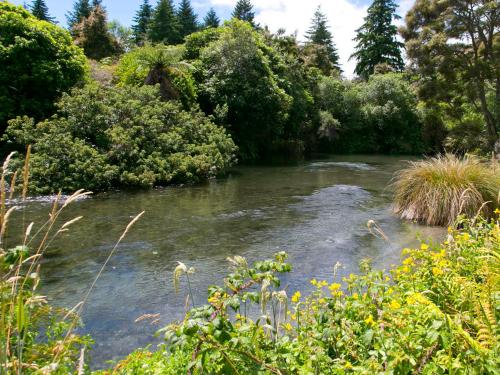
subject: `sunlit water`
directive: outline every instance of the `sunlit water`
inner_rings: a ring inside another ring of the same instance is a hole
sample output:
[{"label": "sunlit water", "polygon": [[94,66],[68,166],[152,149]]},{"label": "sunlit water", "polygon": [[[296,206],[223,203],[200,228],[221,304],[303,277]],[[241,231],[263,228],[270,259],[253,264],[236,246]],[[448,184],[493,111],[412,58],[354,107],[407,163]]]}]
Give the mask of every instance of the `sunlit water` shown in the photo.
[{"label": "sunlit water", "polygon": [[[289,292],[309,289],[311,278],[331,280],[334,264],[342,263],[341,276],[356,272],[360,259],[371,257],[376,268],[384,269],[399,261],[401,248],[417,244],[416,235],[438,239],[444,234],[441,229],[424,227],[400,221],[390,210],[391,192],[388,186],[395,171],[405,164],[399,157],[348,156],[305,162],[294,166],[240,167],[233,170],[228,177],[202,186],[169,188],[137,193],[108,193],[77,202],[70,208],[67,217],[84,216],[70,231],[54,243],[44,260],[42,292],[56,305],[71,308],[81,300],[116,240],[132,217],[145,209],[146,213],[129,233],[97,283],[83,313],[84,328],[80,332],[91,334],[96,343],[90,357],[93,367],[102,368],[108,360],[118,360],[136,348],[158,343],[161,339],[153,337],[156,330],[173,320],[182,318],[187,290],[175,294],[172,283],[172,272],[178,260],[198,270],[192,279],[196,303],[206,299],[207,285],[221,282],[228,269],[227,256],[242,255],[252,261],[271,257],[278,250],[288,251],[295,270],[282,281]],[[41,223],[46,219],[50,203],[35,201],[26,205],[24,220]],[[375,220],[390,239],[389,243],[370,234],[366,225],[369,219]],[[134,323],[140,315],[161,313],[160,323],[154,327],[147,322]],[[11,228],[22,221],[21,213],[16,213]]]}]

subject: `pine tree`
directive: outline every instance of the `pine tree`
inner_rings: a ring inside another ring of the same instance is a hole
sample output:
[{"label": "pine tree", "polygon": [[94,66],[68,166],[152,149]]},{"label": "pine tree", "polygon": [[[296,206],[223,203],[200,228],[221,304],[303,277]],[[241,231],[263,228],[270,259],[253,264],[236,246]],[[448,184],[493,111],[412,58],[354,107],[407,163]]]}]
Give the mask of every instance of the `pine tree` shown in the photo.
[{"label": "pine tree", "polygon": [[135,42],[139,45],[143,44],[147,36],[148,29],[153,13],[153,9],[148,0],[144,0],[144,1],[137,13],[134,19],[134,25],[132,26]]},{"label": "pine tree", "polygon": [[173,8],[172,0],[160,0],[153,13],[148,33],[149,38],[152,42],[156,43],[175,44],[181,42],[179,31],[179,24]]},{"label": "pine tree", "polygon": [[179,6],[179,9],[177,13],[177,17],[180,27],[180,34],[181,38],[182,38],[195,32],[198,28],[197,16],[194,11],[191,5],[190,0],[182,0]]},{"label": "pine tree", "polygon": [[74,29],[75,37],[75,43],[81,47],[89,58],[97,60],[113,55],[119,52],[119,46],[115,38],[111,34],[108,29],[107,13],[103,7],[98,5],[93,8],[88,17],[83,19],[79,24],[75,25]]},{"label": "pine tree", "polygon": [[211,8],[204,18],[204,27],[207,28],[215,28],[219,27],[220,23],[220,20],[217,15],[214,9],[212,8]]},{"label": "pine tree", "polygon": [[49,14],[47,5],[46,5],[44,0],[34,0],[30,8],[31,13],[36,17],[41,20],[50,22],[54,22],[54,20]]},{"label": "pine tree", "polygon": [[252,5],[250,0],[238,0],[238,1],[232,14],[232,17],[235,18],[245,21],[249,22],[250,24],[254,25],[254,20],[255,14],[253,10],[253,5]]},{"label": "pine tree", "polygon": [[404,64],[401,54],[401,49],[404,45],[396,40],[397,32],[397,27],[391,22],[400,18],[396,13],[397,5],[394,0],[375,0],[368,9],[368,14],[364,19],[364,24],[357,31],[357,35],[354,40],[358,43],[356,47],[356,51],[351,57],[357,59],[357,64],[355,69],[355,73],[366,79],[375,72],[376,65],[385,65],[396,71],[402,71],[404,68]]},{"label": "pine tree", "polygon": [[89,16],[92,9],[91,4],[90,6],[89,0],[79,0],[74,3],[73,10],[67,14],[67,20],[68,26],[71,30],[76,25],[80,23],[83,19]]},{"label": "pine tree", "polygon": [[316,45],[324,48],[328,59],[334,68],[340,71],[339,60],[339,56],[336,47],[334,43],[332,34],[329,30],[328,21],[326,15],[322,11],[320,5],[315,12],[313,16],[312,22],[310,29],[306,32],[306,37],[308,41],[308,44]]}]

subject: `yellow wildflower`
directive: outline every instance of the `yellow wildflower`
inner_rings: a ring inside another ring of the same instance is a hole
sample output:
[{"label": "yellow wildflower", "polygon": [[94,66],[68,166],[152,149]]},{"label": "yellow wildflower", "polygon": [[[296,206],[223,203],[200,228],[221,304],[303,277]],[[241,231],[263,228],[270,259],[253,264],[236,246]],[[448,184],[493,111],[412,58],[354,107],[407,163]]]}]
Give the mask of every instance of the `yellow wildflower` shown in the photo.
[{"label": "yellow wildflower", "polygon": [[296,314],[290,314],[291,321],[292,320],[296,320],[297,317]]},{"label": "yellow wildflower", "polygon": [[405,273],[409,273],[411,270],[412,269],[408,266],[406,265],[402,267],[402,272]]},{"label": "yellow wildflower", "polygon": [[461,237],[464,241],[468,241],[470,240],[470,236],[469,233],[463,233]]},{"label": "yellow wildflower", "polygon": [[422,244],[421,245],[421,250],[428,250],[429,248],[430,247],[426,244],[424,243]]},{"label": "yellow wildflower", "polygon": [[412,257],[410,257],[406,258],[403,262],[402,261],[403,265],[414,265],[414,261]]},{"label": "yellow wildflower", "polygon": [[433,275],[435,276],[439,276],[444,274],[444,272],[441,268],[435,267],[433,267],[432,270]]},{"label": "yellow wildflower", "polygon": [[495,209],[494,213],[498,215],[500,215],[500,209],[498,208],[496,209]]},{"label": "yellow wildflower", "polygon": [[292,326],[291,324],[287,322],[287,323],[284,324],[284,328],[288,331],[292,330]]},{"label": "yellow wildflower", "polygon": [[344,366],[345,369],[352,369],[353,367],[352,365],[348,360]]},{"label": "yellow wildflower", "polygon": [[319,304],[325,304],[326,303],[326,299],[324,298],[320,298],[318,301]]},{"label": "yellow wildflower", "polygon": [[352,297],[354,300],[358,300],[359,296],[358,293],[354,293],[353,292]]},{"label": "yellow wildflower", "polygon": [[372,315],[371,314],[365,319],[365,323],[368,325],[372,325],[371,326],[375,325],[375,322]]},{"label": "yellow wildflower", "polygon": [[324,281],[320,281],[318,284],[318,286],[319,288],[324,287],[328,285],[328,282],[323,280]]},{"label": "yellow wildflower", "polygon": [[309,282],[314,286],[316,286],[318,283],[318,281],[314,278]]},{"label": "yellow wildflower", "polygon": [[395,291],[394,290],[392,287],[387,290],[387,294],[391,294]]},{"label": "yellow wildflower", "polygon": [[297,291],[292,297],[292,299],[291,299],[293,303],[297,303],[300,299],[301,298],[301,294],[300,291]]},{"label": "yellow wildflower", "polygon": [[420,293],[414,293],[407,297],[407,302],[409,305],[413,305],[417,303],[427,305],[430,303],[428,299]]},{"label": "yellow wildflower", "polygon": [[401,308],[401,304],[395,300],[392,300],[390,304],[390,308],[394,310],[396,310],[400,308]]},{"label": "yellow wildflower", "polygon": [[341,285],[341,284],[336,283],[332,283],[329,287],[329,290],[332,291],[332,292],[337,290],[340,289]]}]

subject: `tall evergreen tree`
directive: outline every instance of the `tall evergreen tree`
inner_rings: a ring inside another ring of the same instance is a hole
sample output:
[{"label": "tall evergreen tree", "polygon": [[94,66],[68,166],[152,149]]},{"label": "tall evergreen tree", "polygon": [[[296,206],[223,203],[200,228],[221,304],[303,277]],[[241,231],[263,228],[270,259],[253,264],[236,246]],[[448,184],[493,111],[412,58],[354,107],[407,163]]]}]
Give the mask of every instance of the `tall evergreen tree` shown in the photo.
[{"label": "tall evergreen tree", "polygon": [[152,42],[156,43],[175,44],[180,42],[181,40],[179,32],[179,24],[174,11],[172,0],[160,0],[153,13],[148,33],[149,38]]},{"label": "tall evergreen tree", "polygon": [[54,22],[54,18],[50,17],[47,5],[46,5],[44,0],[34,0],[30,8],[31,13],[36,17],[41,20],[50,22]]},{"label": "tall evergreen tree", "polygon": [[339,56],[333,38],[332,34],[329,29],[327,17],[322,11],[319,5],[314,14],[311,22],[311,26],[306,33],[308,44],[312,44],[324,48],[327,56],[327,58],[334,68],[340,71]]},{"label": "tall evergreen tree", "polygon": [[220,23],[220,20],[215,11],[213,8],[211,8],[204,18],[204,27],[207,28],[211,28],[209,27],[215,28],[219,27]]},{"label": "tall evergreen tree", "polygon": [[66,15],[67,18],[68,26],[71,29],[76,25],[80,23],[83,19],[89,16],[92,9],[89,0],[78,0],[74,3],[73,10]]},{"label": "tall evergreen tree", "polygon": [[89,17],[85,18],[78,24],[74,26],[75,39],[75,43],[81,47],[89,58],[97,60],[110,56],[119,52],[119,47],[118,43],[112,34],[109,32],[108,27],[107,14],[103,6],[97,5],[92,10]]},{"label": "tall evergreen tree", "polygon": [[238,1],[232,14],[232,17],[235,18],[245,21],[249,22],[250,24],[254,25],[254,20],[255,14],[253,10],[253,6],[250,0],[238,0]]},{"label": "tall evergreen tree", "polygon": [[394,0],[374,0],[368,9],[368,13],[364,20],[364,24],[357,31],[357,35],[354,40],[358,43],[356,47],[356,51],[351,57],[357,59],[357,64],[355,69],[355,73],[366,79],[375,72],[375,66],[383,64],[396,71],[402,71],[404,68],[404,64],[401,54],[401,49],[404,45],[396,39],[397,33],[397,28],[392,21],[400,18],[396,13],[397,5]]},{"label": "tall evergreen tree", "polygon": [[134,21],[132,28],[134,36],[135,42],[140,45],[144,42],[147,37],[148,28],[153,14],[153,7],[150,5],[148,0],[144,0],[143,4],[140,7],[133,21]]},{"label": "tall evergreen tree", "polygon": [[192,34],[193,32],[197,31],[198,27],[197,16],[194,11],[191,5],[190,0],[181,0],[177,14],[177,18],[179,23],[180,28],[179,30],[181,38],[183,38],[188,35]]}]

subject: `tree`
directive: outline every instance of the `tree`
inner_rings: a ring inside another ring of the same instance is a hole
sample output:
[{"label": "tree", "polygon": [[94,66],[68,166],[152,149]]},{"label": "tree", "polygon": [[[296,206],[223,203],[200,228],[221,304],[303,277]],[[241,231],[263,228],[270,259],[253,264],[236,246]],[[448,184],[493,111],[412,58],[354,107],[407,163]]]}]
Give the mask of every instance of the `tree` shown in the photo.
[{"label": "tree", "polygon": [[73,10],[67,14],[67,21],[69,29],[72,30],[74,26],[78,24],[85,18],[89,16],[92,9],[91,4],[90,6],[89,0],[79,0],[74,3]]},{"label": "tree", "polygon": [[177,14],[177,18],[179,23],[180,28],[179,29],[181,38],[182,38],[195,32],[198,28],[197,16],[194,11],[191,5],[190,0],[182,0],[179,7]]},{"label": "tree", "polygon": [[253,6],[250,0],[238,0],[234,10],[233,9],[232,17],[240,20],[248,22],[252,25],[254,25],[254,20],[255,14],[253,10]]},{"label": "tree", "polygon": [[65,30],[55,25],[39,20],[21,7],[17,7],[5,2],[0,2],[0,135],[4,131],[7,121],[17,116],[26,115],[40,120],[52,115],[54,108],[54,101],[63,93],[76,84],[84,80],[86,71],[86,60],[82,50],[74,45],[70,34]]},{"label": "tree", "polygon": [[[234,20],[220,32],[220,38],[202,49],[200,58],[201,64],[200,68],[203,75],[200,90],[200,102],[205,111],[214,115],[218,122],[223,124],[228,128],[240,150],[241,159],[254,159],[264,157],[272,148],[274,143],[281,139],[292,99],[278,84],[280,78],[273,72],[270,60],[278,59],[274,52],[264,43],[262,35],[254,30],[248,23],[238,20]],[[208,29],[204,33],[210,32],[215,29]]]},{"label": "tree", "polygon": [[155,43],[175,44],[180,42],[179,29],[179,24],[174,11],[172,0],[160,0],[155,9],[152,17],[148,33],[150,40]]},{"label": "tree", "polygon": [[111,34],[117,42],[120,51],[126,52],[130,50],[134,47],[134,38],[132,29],[128,27],[123,25],[117,20],[113,20],[108,23],[108,29]]},{"label": "tree", "polygon": [[325,48],[327,58],[334,68],[340,71],[339,56],[335,44],[334,44],[332,35],[329,29],[328,22],[326,16],[322,11],[320,5],[315,12],[312,20],[310,29],[306,32],[306,37],[308,41],[308,44],[311,44]]},{"label": "tree", "polygon": [[106,12],[102,6],[96,5],[92,10],[89,16],[74,27],[75,39],[75,43],[84,49],[86,56],[92,59],[99,60],[103,58],[111,56],[119,52],[119,47],[118,43],[112,34],[109,32]]},{"label": "tree", "polygon": [[220,20],[215,11],[212,7],[206,15],[204,19],[204,27],[207,28],[215,28],[219,27],[220,23]]},{"label": "tree", "polygon": [[153,12],[153,7],[150,5],[148,0],[144,0],[143,4],[140,7],[135,16],[133,21],[134,23],[132,27],[133,32],[135,41],[138,45],[142,45],[147,37],[147,33],[151,20]]},{"label": "tree", "polygon": [[391,22],[400,18],[395,12],[398,4],[393,0],[375,0],[368,9],[368,14],[364,19],[364,24],[357,31],[357,35],[354,40],[357,42],[356,51],[351,57],[357,59],[357,64],[354,72],[365,79],[374,74],[376,66],[383,64],[385,68],[389,68],[395,71],[402,71],[404,68],[404,64],[401,54],[401,49],[405,45],[397,40],[397,27]]},{"label": "tree", "polygon": [[406,43],[407,54],[419,80],[419,94],[429,105],[441,101],[453,111],[453,103],[456,98],[469,104],[483,115],[491,151],[499,138],[500,121],[500,3],[496,0],[460,0],[444,2],[437,0],[417,0],[413,7],[406,16],[406,24],[401,31]]},{"label": "tree", "polygon": [[54,18],[50,17],[47,5],[46,5],[44,0],[34,0],[30,8],[32,14],[40,20],[51,22],[54,22]]}]

